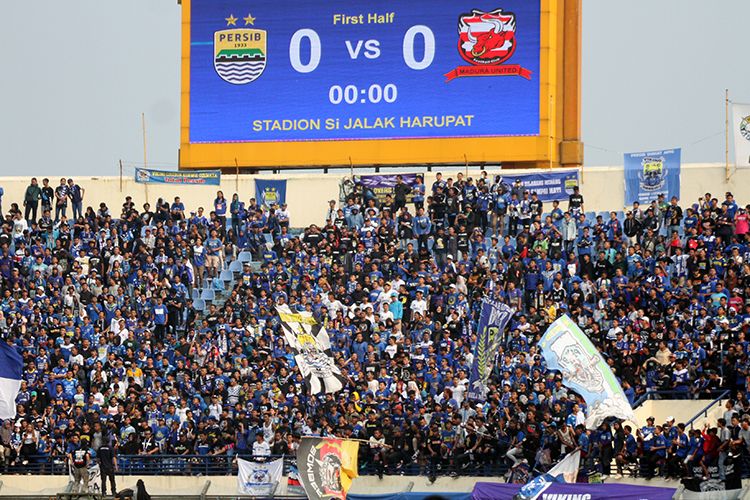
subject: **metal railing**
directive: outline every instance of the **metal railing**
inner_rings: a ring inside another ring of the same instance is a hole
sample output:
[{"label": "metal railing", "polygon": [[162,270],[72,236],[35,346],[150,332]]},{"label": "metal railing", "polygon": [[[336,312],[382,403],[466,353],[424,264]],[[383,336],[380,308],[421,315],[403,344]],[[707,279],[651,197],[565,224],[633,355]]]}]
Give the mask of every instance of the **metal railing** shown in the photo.
[{"label": "metal railing", "polygon": [[[271,461],[283,457],[285,475],[296,463],[296,458],[289,456],[256,457],[243,455],[118,455],[117,460],[117,475],[129,475],[220,476],[237,474],[237,457],[249,460]],[[385,474],[411,476],[428,475],[430,471],[438,475],[449,475],[499,477],[509,469],[503,460],[485,464],[474,462],[470,462],[464,465],[445,463],[433,471],[428,464],[412,461],[398,468],[394,465],[387,465],[384,470]],[[35,474],[68,475],[68,465],[64,457],[30,456],[17,463],[7,465],[0,472],[8,474]],[[375,463],[361,459],[359,469],[360,475],[376,475],[379,471]]]},{"label": "metal railing", "polygon": [[729,398],[731,391],[725,389],[719,396],[707,405],[689,420],[685,424],[687,429],[688,425],[691,430],[692,430],[694,422],[699,418],[708,416],[708,411],[716,405],[721,403],[724,400]]},{"label": "metal railing", "polygon": [[[657,391],[649,391],[634,401],[631,408],[636,409],[649,400],[659,400],[696,399],[692,393],[683,391],[669,390],[659,390]],[[726,393],[731,392],[725,389],[715,389],[702,391],[701,394],[712,394],[710,395],[720,394],[720,399]],[[671,396],[679,396],[678,398],[670,397]]]}]

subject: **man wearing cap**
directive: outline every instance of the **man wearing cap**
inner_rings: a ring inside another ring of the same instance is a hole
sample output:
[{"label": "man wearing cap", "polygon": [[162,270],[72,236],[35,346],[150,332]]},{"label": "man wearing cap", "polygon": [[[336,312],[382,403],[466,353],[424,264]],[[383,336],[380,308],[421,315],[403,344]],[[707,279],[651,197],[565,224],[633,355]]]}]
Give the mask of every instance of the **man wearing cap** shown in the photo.
[{"label": "man wearing cap", "polygon": [[101,492],[103,496],[107,495],[106,490],[107,492],[106,484],[108,479],[111,487],[112,495],[115,495],[117,491],[115,479],[115,473],[117,470],[117,463],[115,451],[111,443],[109,438],[105,438],[102,444],[97,451],[97,460],[100,469],[101,483]]},{"label": "man wearing cap", "polygon": [[89,482],[89,474],[88,467],[91,457],[89,449],[87,436],[80,438],[80,444],[78,444],[78,439],[76,435],[72,440],[73,449],[68,455],[68,459],[72,466],[73,478],[73,483],[72,491],[78,493],[83,493],[88,492]]},{"label": "man wearing cap", "polygon": [[642,447],[645,455],[647,455],[651,448],[653,441],[655,427],[654,425],[655,419],[652,415],[646,419],[647,425],[637,430],[637,434],[638,438],[642,441]]},{"label": "man wearing cap", "polygon": [[333,222],[336,219],[338,210],[336,208],[336,201],[334,200],[329,200],[324,220],[327,222],[329,221]]}]

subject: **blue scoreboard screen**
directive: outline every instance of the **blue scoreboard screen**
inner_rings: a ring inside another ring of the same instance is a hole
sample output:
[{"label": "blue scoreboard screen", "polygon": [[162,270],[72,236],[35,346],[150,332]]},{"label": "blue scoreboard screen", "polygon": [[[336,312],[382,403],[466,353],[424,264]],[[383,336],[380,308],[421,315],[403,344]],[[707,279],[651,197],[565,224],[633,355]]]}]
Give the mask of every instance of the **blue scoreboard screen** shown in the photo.
[{"label": "blue scoreboard screen", "polygon": [[538,136],[540,132],[540,0],[498,0],[494,1],[436,0],[367,1],[363,0],[291,1],[190,0],[189,143],[246,143],[254,142]]}]

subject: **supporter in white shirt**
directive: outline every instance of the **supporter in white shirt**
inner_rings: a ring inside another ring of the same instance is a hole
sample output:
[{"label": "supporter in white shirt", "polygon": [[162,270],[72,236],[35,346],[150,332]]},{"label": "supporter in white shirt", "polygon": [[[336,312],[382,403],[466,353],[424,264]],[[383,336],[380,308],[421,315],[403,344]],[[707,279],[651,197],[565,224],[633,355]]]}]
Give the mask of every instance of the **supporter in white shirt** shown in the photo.
[{"label": "supporter in white shirt", "polygon": [[388,355],[390,359],[393,359],[398,351],[398,347],[396,343],[396,339],[393,337],[389,337],[388,343],[384,351]]},{"label": "supporter in white shirt", "polygon": [[374,378],[374,374],[371,370],[367,374],[367,384],[368,392],[376,393],[379,387],[379,382],[378,380]]},{"label": "supporter in white shirt", "polygon": [[338,311],[345,311],[345,306],[337,299],[335,297],[333,292],[330,292],[326,297],[324,302],[328,309],[330,318],[333,319],[335,318]]},{"label": "supporter in white shirt", "polygon": [[211,405],[210,403],[208,407],[209,413],[209,417],[214,417],[218,421],[220,421],[222,410],[222,406],[219,401],[217,396],[212,396],[212,400]]},{"label": "supporter in white shirt", "polygon": [[185,403],[184,401],[182,406],[176,410],[176,413],[179,418],[181,424],[185,423],[187,420],[187,413],[189,409],[186,405],[186,401]]},{"label": "supporter in white shirt", "polygon": [[258,457],[268,457],[271,453],[270,445],[266,442],[262,433],[258,433],[256,436],[256,442],[252,446],[253,456]]},{"label": "supporter in white shirt", "polygon": [[73,347],[75,354],[71,353],[71,355],[68,361],[68,362],[71,366],[76,364],[82,367],[84,363],[84,359],[81,353],[79,352],[78,352],[77,348]]},{"label": "supporter in white shirt", "polygon": [[392,322],[394,319],[393,313],[390,310],[388,303],[383,302],[385,303],[381,303],[380,308],[379,314],[380,318],[380,323],[385,324],[389,318]]},{"label": "supporter in white shirt", "polygon": [[128,338],[129,336],[129,332],[125,325],[125,319],[120,317],[119,322],[119,330],[117,333],[119,336],[121,340],[121,344],[125,342]]},{"label": "supporter in white shirt", "polygon": [[101,407],[104,407],[105,401],[105,399],[103,395],[100,391],[97,391],[97,392],[93,394],[94,402]]},{"label": "supporter in white shirt", "polygon": [[468,388],[458,380],[456,379],[452,388],[453,393],[453,397],[459,405],[463,402],[465,394]]},{"label": "supporter in white shirt", "polygon": [[24,231],[28,230],[28,224],[26,220],[22,216],[19,211],[16,218],[13,222],[13,230],[12,234],[14,239],[19,239],[23,237]]},{"label": "supporter in white shirt", "polygon": [[412,319],[414,318],[414,314],[417,313],[424,315],[427,310],[427,303],[423,296],[422,291],[418,290],[415,298],[410,305],[410,309],[412,313]]},{"label": "supporter in white shirt", "polygon": [[608,331],[606,336],[607,340],[616,340],[617,338],[617,334],[622,333],[623,333],[623,329],[619,326],[619,323],[617,319],[613,319],[613,325]]}]

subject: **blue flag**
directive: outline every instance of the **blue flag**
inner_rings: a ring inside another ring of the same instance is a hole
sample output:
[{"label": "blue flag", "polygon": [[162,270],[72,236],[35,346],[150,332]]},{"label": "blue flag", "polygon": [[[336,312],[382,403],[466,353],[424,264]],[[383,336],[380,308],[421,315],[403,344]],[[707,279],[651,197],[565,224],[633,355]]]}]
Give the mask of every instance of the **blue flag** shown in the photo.
[{"label": "blue flag", "polygon": [[473,401],[485,401],[488,390],[487,383],[493,367],[495,357],[502,342],[504,329],[512,316],[514,311],[509,307],[501,302],[486,298],[482,305],[477,331],[477,341],[474,351],[474,357],[471,369],[469,384],[468,398]]},{"label": "blue flag", "polygon": [[268,208],[274,205],[280,206],[286,202],[286,196],[287,180],[267,180],[255,179],[256,197],[259,204]]},{"label": "blue flag", "polygon": [[4,341],[0,341],[0,420],[15,418],[16,414],[16,405],[15,401],[19,391],[23,374],[23,360],[20,354],[15,348]]}]

